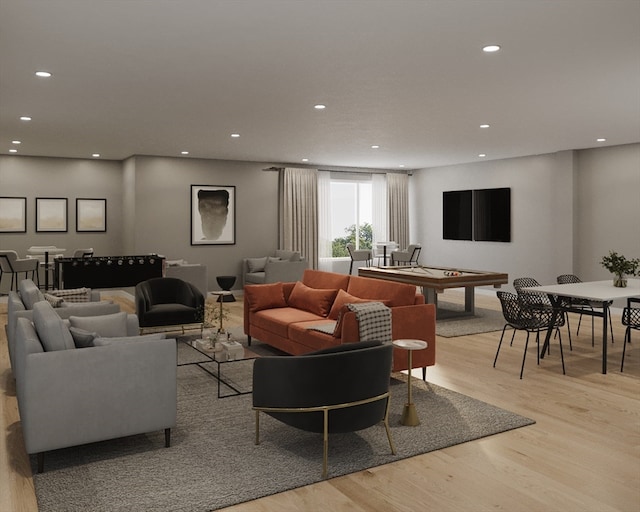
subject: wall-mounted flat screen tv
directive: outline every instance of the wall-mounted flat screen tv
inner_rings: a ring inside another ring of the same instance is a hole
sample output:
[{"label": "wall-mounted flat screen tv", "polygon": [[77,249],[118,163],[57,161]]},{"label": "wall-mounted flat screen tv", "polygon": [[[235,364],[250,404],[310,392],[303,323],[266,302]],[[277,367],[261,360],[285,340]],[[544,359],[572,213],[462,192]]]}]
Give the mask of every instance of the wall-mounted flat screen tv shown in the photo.
[{"label": "wall-mounted flat screen tv", "polygon": [[484,189],[449,191],[443,192],[443,239],[506,242],[511,242],[511,188],[496,188],[494,189]]},{"label": "wall-mounted flat screen tv", "polygon": [[443,192],[443,238],[453,240],[472,240],[472,190],[461,190],[459,191],[453,191]]},{"label": "wall-mounted flat screen tv", "polygon": [[473,205],[474,213],[473,217],[474,235],[474,240],[479,241],[511,242],[511,199],[510,188],[497,188],[495,189],[482,189],[473,191]]}]

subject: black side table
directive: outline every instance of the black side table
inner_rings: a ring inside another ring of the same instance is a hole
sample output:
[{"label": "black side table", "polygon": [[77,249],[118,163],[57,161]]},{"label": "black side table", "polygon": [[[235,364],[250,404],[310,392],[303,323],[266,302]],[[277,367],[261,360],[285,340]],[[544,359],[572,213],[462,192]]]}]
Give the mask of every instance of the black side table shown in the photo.
[{"label": "black side table", "polygon": [[231,293],[218,296],[217,302],[235,302],[235,298],[230,291],[236,280],[236,276],[216,276],[216,280],[222,291],[226,291]]}]

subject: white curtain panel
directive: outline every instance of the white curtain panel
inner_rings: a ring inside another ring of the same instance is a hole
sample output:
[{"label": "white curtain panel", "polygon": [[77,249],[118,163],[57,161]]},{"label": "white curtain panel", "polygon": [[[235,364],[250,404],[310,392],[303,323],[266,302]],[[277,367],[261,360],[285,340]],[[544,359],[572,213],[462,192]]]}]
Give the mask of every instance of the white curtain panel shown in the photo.
[{"label": "white curtain panel", "polygon": [[389,239],[396,242],[400,249],[406,249],[409,244],[409,229],[408,206],[408,175],[399,173],[387,173],[387,191],[389,222]]},{"label": "white curtain panel", "polygon": [[317,183],[318,189],[318,253],[320,260],[332,257],[331,211],[330,197],[331,175],[330,171],[318,171],[317,175],[318,179]]},{"label": "white curtain panel", "polygon": [[281,204],[280,227],[280,249],[298,251],[309,262],[311,268],[318,268],[318,171],[314,169],[286,168],[282,171],[280,206]]},{"label": "white curtain panel", "polygon": [[372,174],[372,196],[373,210],[372,214],[373,236],[373,247],[375,251],[375,244],[379,242],[384,242],[389,240],[388,235],[387,195],[387,182],[385,174]]}]

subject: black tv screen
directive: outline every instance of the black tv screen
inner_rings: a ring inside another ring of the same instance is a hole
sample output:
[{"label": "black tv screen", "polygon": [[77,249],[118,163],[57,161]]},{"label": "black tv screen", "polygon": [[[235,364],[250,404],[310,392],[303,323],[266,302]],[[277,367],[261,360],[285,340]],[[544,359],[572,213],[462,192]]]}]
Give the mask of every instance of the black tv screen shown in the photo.
[{"label": "black tv screen", "polygon": [[510,188],[497,188],[495,189],[481,189],[473,191],[473,212],[474,240],[481,241],[511,242],[511,192]]},{"label": "black tv screen", "polygon": [[459,191],[453,191],[443,192],[443,239],[460,240],[472,240],[472,190],[461,190]]}]

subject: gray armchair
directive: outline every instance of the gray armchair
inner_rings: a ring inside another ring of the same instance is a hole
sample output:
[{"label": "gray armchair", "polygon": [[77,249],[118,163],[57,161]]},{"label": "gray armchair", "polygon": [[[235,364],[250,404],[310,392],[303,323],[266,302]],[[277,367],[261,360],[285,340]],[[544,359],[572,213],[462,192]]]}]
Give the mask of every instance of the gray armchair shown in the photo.
[{"label": "gray armchair", "polygon": [[45,451],[164,429],[165,447],[170,445],[170,429],[176,425],[177,411],[176,345],[174,339],[139,337],[112,339],[110,344],[85,348],[75,348],[69,329],[47,302],[40,302],[34,306],[34,322],[19,318],[16,335],[16,391],[23,434],[27,453],[38,455],[38,472],[43,470]]},{"label": "gray armchair", "polygon": [[350,274],[352,273],[353,265],[354,261],[364,261],[366,264],[366,266],[371,266],[372,260],[373,258],[371,249],[366,249],[356,250],[354,243],[347,243],[346,247],[349,253],[351,260],[350,264],[349,273]]},{"label": "gray armchair", "polygon": [[389,391],[393,346],[375,341],[367,342],[348,343],[305,355],[286,357],[263,357],[255,360],[253,371],[253,408],[256,414],[256,436],[255,443],[259,445],[259,413],[263,412],[288,425],[305,431],[323,433],[323,466],[322,477],[326,478],[328,471],[328,433],[359,431],[381,422],[385,427],[392,454],[395,450],[388,423],[389,403]]}]

